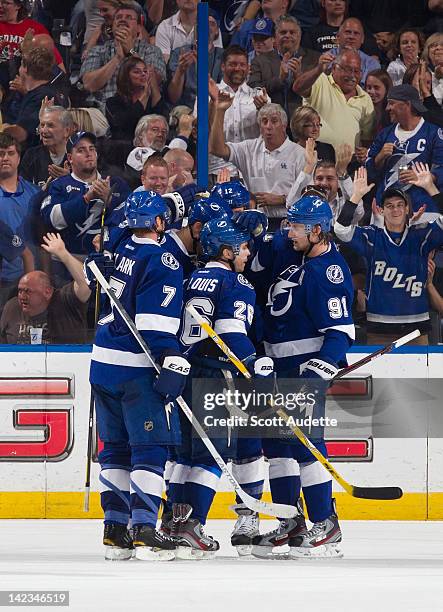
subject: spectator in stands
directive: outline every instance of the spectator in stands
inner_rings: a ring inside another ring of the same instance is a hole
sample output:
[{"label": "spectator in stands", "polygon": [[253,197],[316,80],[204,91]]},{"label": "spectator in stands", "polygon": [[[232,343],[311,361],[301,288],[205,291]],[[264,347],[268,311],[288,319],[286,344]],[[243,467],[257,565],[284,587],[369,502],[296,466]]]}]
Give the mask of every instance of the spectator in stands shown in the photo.
[{"label": "spectator in stands", "polygon": [[422,54],[422,58],[428,65],[432,75],[432,91],[435,98],[441,107],[443,99],[443,33],[438,32],[433,34],[426,40]]},{"label": "spectator in stands", "polygon": [[152,66],[156,78],[160,87],[166,76],[166,67],[160,49],[141,39],[140,34],[142,15],[141,7],[135,1],[118,8],[115,14],[113,24],[113,39],[91,49],[82,65],[80,73],[85,88],[91,93],[103,112],[106,100],[116,94],[117,90],[116,78],[118,70],[125,58],[131,55],[137,55],[148,65]]},{"label": "spectator in stands", "polygon": [[[28,19],[27,0],[4,0],[0,5],[0,62],[4,62],[16,57],[21,57],[21,46],[26,35],[33,35],[44,34],[49,36],[48,30],[40,23],[32,19]],[[58,50],[54,48],[55,59],[55,63],[59,65],[64,63]]]},{"label": "spectator in stands", "polygon": [[433,253],[431,253],[428,258],[428,278],[426,286],[429,300],[431,308],[439,313],[441,318],[443,315],[443,297],[437,288],[434,283],[434,277],[436,269],[436,265],[433,257]]},{"label": "spectator in stands", "polygon": [[[192,45],[194,42],[194,32],[197,19],[197,0],[177,0],[177,5],[179,11],[167,19],[160,22],[156,31],[155,44],[162,51],[165,62],[168,62],[173,50],[186,45]],[[222,47],[221,37],[219,32],[215,44],[216,47]]]},{"label": "spectator in stands", "polygon": [[[359,54],[354,50],[345,50],[336,57],[329,53],[322,54],[315,68],[299,75],[295,81],[293,87],[294,91],[306,99],[306,103],[313,107],[318,112],[322,119],[322,127],[320,133],[320,139],[324,142],[332,144],[336,150],[338,145],[344,143],[349,144],[353,149],[361,145],[370,145],[374,128],[375,113],[372,101],[368,95],[359,85],[361,77],[361,63]],[[327,77],[325,73],[331,62],[333,62],[332,73]]]},{"label": "spectator in stands", "polygon": [[[29,211],[31,197],[39,190],[36,186],[19,176],[18,170],[20,162],[20,144],[11,136],[5,133],[0,135],[0,219],[12,232],[13,236],[16,236],[15,243],[27,241],[26,221]],[[0,308],[10,296],[10,294],[17,286],[18,281],[24,271],[24,264],[21,254],[11,260],[3,262],[0,281]],[[28,269],[32,269],[32,264],[28,264]]]},{"label": "spectator in stands", "polygon": [[409,84],[416,88],[426,109],[422,114],[424,120],[443,128],[443,113],[441,108],[434,95],[432,87],[433,85],[432,72],[422,59],[419,63],[410,65],[407,69],[403,77],[403,84]]},{"label": "spectator in stands", "polygon": [[390,123],[389,116],[386,110],[388,92],[392,87],[392,80],[386,71],[381,69],[380,69],[369,72],[366,78],[365,89],[373,102],[375,113],[375,133],[377,133]]},{"label": "spectator in stands", "polygon": [[329,144],[318,141],[320,134],[320,130],[322,126],[320,116],[315,109],[309,106],[300,106],[294,113],[291,118],[290,125],[291,130],[294,141],[304,148],[306,147],[308,139],[314,140],[318,160],[329,160],[335,163],[335,152],[333,147]]},{"label": "spectator in stands", "polygon": [[272,101],[281,105],[285,110],[290,118],[294,111],[302,102],[301,97],[292,90],[294,79],[299,73],[310,69],[318,63],[318,53],[300,48],[301,29],[296,19],[291,16],[284,15],[277,18],[275,22],[275,49],[267,53],[261,54],[252,61],[249,83],[251,87],[264,87],[269,94]]},{"label": "spectator in stands", "polygon": [[[395,41],[395,32],[385,31],[382,29],[374,33],[374,37],[377,45],[378,50],[377,54],[381,65],[383,69],[386,69],[390,62],[393,58],[394,52],[393,48]],[[383,24],[379,27],[383,28]]]},{"label": "spectator in stands", "polygon": [[380,69],[380,62],[373,57],[368,55],[361,50],[364,40],[364,32],[362,24],[357,18],[348,18],[343,22],[338,31],[337,38],[337,47],[331,50],[331,54],[335,57],[344,50],[349,49],[353,49],[357,50],[361,61],[361,72],[360,85],[364,84],[368,73],[373,70]]},{"label": "spectator in stands", "polygon": [[[100,231],[102,212],[106,204],[106,211],[104,219],[105,224],[112,224],[112,213],[129,196],[130,188],[120,177],[102,177],[97,170],[96,138],[94,134],[80,131],[69,138],[67,144],[68,161],[71,168],[71,174],[52,181],[48,187],[47,194],[41,205],[41,214],[44,222],[51,231],[60,232],[69,251],[75,255],[84,255],[92,251],[92,240]],[[59,279],[69,280],[65,266],[53,261],[53,268]]]},{"label": "spectator in stands", "polygon": [[73,122],[71,113],[67,110],[60,106],[47,106],[40,112],[39,132],[41,144],[27,150],[23,155],[20,166],[21,175],[27,180],[42,188],[50,180],[69,174],[69,168],[67,163],[66,146],[67,141],[73,130]]},{"label": "spectator in stands", "polygon": [[271,52],[274,48],[275,36],[275,27],[273,21],[265,17],[255,19],[255,26],[251,31],[252,43],[253,51],[249,52],[248,57],[249,64],[254,58],[254,57]]},{"label": "spectator in stands", "polygon": [[210,132],[209,147],[212,153],[235,165],[241,173],[249,191],[254,194],[257,206],[271,218],[271,227],[277,228],[282,218],[286,216],[286,198],[297,176],[304,166],[304,149],[299,145],[290,141],[286,134],[287,116],[282,107],[274,103],[266,104],[258,111],[257,119],[260,129],[260,137],[239,142],[226,142],[224,135],[224,115],[234,101],[228,93],[220,91],[215,106],[215,110]]},{"label": "spectator in stands", "polygon": [[382,199],[383,193],[387,188],[406,189],[411,202],[414,213],[424,204],[428,205],[426,215],[437,212],[437,208],[429,195],[420,187],[415,185],[416,175],[411,166],[412,162],[422,162],[431,166],[437,188],[441,190],[443,186],[443,140],[440,128],[424,120],[421,114],[426,112],[426,108],[421,101],[417,89],[409,85],[401,85],[392,88],[388,93],[387,111],[392,123],[379,133],[370,148],[366,165],[368,172],[369,180],[376,183],[377,187],[376,197],[379,204]]},{"label": "spectator in stands", "polygon": [[394,86],[401,84],[406,69],[412,64],[417,64],[424,45],[424,35],[418,30],[408,28],[400,30],[396,36],[394,44],[394,52],[396,57],[388,66],[387,71],[391,78]]},{"label": "spectator in stands", "polygon": [[34,48],[22,58],[22,63],[20,69],[20,75],[23,80],[25,88],[27,92],[24,96],[17,117],[16,123],[12,125],[4,125],[3,131],[9,133],[19,142],[28,147],[38,145],[37,128],[39,124],[39,115],[43,100],[55,99],[58,103],[57,93],[55,89],[50,83],[52,76],[53,62],[53,54],[45,48]]},{"label": "spectator in stands", "polygon": [[170,149],[164,156],[164,160],[168,163],[169,178],[168,191],[172,191],[186,184],[194,182],[194,179],[192,175],[195,163],[193,157],[186,151],[179,149]]},{"label": "spectator in stands", "polygon": [[[441,218],[429,223],[414,224],[414,217],[409,221],[412,210],[408,196],[400,189],[391,187],[383,193],[381,200],[384,227],[380,228],[373,225],[366,227],[357,227],[352,220],[355,208],[355,198],[346,202],[334,227],[335,234],[351,248],[367,260],[367,280],[366,285],[368,344],[386,344],[403,335],[409,333],[418,328],[423,333],[413,344],[428,344],[429,316],[429,304],[425,289],[428,273],[428,256],[432,250],[443,244],[443,229]],[[423,165],[417,165],[415,169],[416,175],[416,184],[421,185],[422,191],[427,191],[431,183],[436,191],[431,172]],[[356,197],[361,197],[371,189],[365,178],[365,170],[361,168],[360,194]],[[415,217],[416,221],[423,209]]]},{"label": "spectator in stands", "polygon": [[347,15],[348,4],[347,0],[321,0],[321,4],[320,23],[312,28],[308,29],[304,31],[302,40],[304,47],[323,53],[329,51],[337,46],[336,37],[339,29]]},{"label": "spectator in stands", "polygon": [[[177,48],[172,51],[169,59],[168,68],[168,97],[170,102],[175,105],[185,105],[193,108],[197,93],[197,80],[196,65],[197,53],[194,45],[188,44]],[[213,46],[219,35],[219,23],[215,11],[210,11],[209,18],[208,60],[209,72],[210,77],[216,82],[220,81],[222,76],[221,65],[223,58],[223,48]]]},{"label": "spectator in stands", "polygon": [[91,293],[84,277],[82,264],[68,252],[59,234],[48,234],[44,239],[42,246],[46,251],[61,260],[74,280],[59,289],[55,289],[48,275],[41,271],[34,271],[23,275],[18,284],[18,296],[10,299],[5,306],[0,321],[0,342],[10,344],[71,344],[84,343],[86,339],[87,325],[86,321],[87,303]]},{"label": "spectator in stands", "polygon": [[136,57],[131,56],[122,63],[119,69],[117,77],[117,94],[106,100],[106,116],[109,122],[112,139],[132,140],[138,122],[142,116],[150,114],[161,114],[166,111],[156,77],[152,67],[146,65],[144,61]]},{"label": "spectator in stands", "polygon": [[9,298],[11,291],[6,282],[4,285],[3,274],[2,276],[3,261],[12,262],[17,258],[21,258],[23,263],[23,268],[25,273],[32,271],[34,268],[34,258],[32,253],[25,243],[24,237],[14,232],[5,222],[0,219],[0,312],[4,304]]},{"label": "spectator in stands", "polygon": [[[260,17],[265,17],[271,20],[275,23],[278,17],[288,14],[292,4],[292,0],[261,0],[261,12]],[[256,19],[254,14],[254,18],[246,20],[232,37],[231,44],[233,45],[237,45],[247,50],[248,53],[253,50],[251,37],[251,33],[254,28],[256,23]]]},{"label": "spectator in stands", "polygon": [[142,185],[145,190],[151,190],[163,195],[168,192],[169,174],[168,164],[162,156],[158,153],[154,153],[144,162],[141,178]]},{"label": "spectator in stands", "polygon": [[[211,100],[209,108],[210,124],[213,116],[216,102],[220,91],[232,97],[232,103],[224,114],[224,137],[226,141],[236,143],[255,138],[259,135],[259,127],[257,123],[257,110],[271,100],[264,91],[260,91],[258,95],[246,82],[248,76],[249,68],[246,51],[240,47],[233,45],[224,50],[222,68],[223,79],[218,85],[210,80],[209,91]],[[238,170],[233,164],[229,164],[211,154],[208,163],[211,182],[215,182],[217,172],[221,169],[227,167],[230,171],[232,176],[238,176]],[[197,107],[195,107],[193,115],[197,116]]]},{"label": "spectator in stands", "polygon": [[91,32],[86,45],[83,51],[82,57],[84,60],[90,50],[95,46],[102,45],[113,38],[112,28],[115,12],[124,4],[123,0],[97,0],[97,8],[100,15],[103,20],[102,24],[94,28]]}]

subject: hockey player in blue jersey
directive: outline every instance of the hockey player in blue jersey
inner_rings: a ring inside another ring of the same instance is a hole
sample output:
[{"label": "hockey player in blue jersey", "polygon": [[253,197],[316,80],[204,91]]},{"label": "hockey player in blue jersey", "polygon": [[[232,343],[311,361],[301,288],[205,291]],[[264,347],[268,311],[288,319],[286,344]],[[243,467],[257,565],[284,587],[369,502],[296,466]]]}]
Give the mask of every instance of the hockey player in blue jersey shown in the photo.
[{"label": "hockey player in blue jersey", "polygon": [[[353,296],[352,279],[347,265],[330,238],[332,212],[328,202],[316,196],[304,196],[289,208],[287,219],[289,230],[288,237],[293,243],[293,248],[303,255],[300,265],[293,264],[280,273],[269,289],[265,322],[265,353],[273,359],[278,377],[288,379],[310,379],[324,392],[318,395],[315,409],[319,417],[323,413],[326,382],[337,373],[339,364],[345,360],[346,352],[354,338],[354,327],[350,313]],[[273,547],[289,544],[291,557],[306,556],[334,556],[338,554],[341,534],[332,497],[332,484],[330,476],[309,451],[296,438],[263,439],[264,452],[269,462],[270,488],[274,502],[296,505],[302,485],[309,518],[314,526],[307,531],[303,515],[290,519],[281,521],[277,529],[253,540],[253,554],[260,557],[271,556]],[[312,440],[326,457],[327,452],[323,437]]]},{"label": "hockey player in blue jersey", "polygon": [[[155,529],[163,486],[163,476],[168,446],[180,442],[179,416],[172,402],[182,392],[190,365],[180,352],[176,334],[179,329],[183,290],[183,275],[178,261],[158,244],[164,231],[167,208],[161,197],[152,192],[141,192],[130,195],[125,205],[126,219],[133,234],[120,243],[114,256],[114,268],[109,282],[148,345],[152,355],[161,366],[158,377],[121,317],[110,305],[102,309],[92,353],[90,380],[94,392],[98,429],[104,447],[99,456],[101,471],[99,479],[102,505],[105,517],[104,540],[107,559],[131,558],[134,545],[136,558],[166,560],[174,558],[174,543]],[[133,544],[127,528],[130,519],[133,527]],[[84,270],[91,276],[89,269],[86,265]]]},{"label": "hockey player in blue jersey", "polygon": [[[241,231],[227,219],[209,221],[204,227],[200,237],[203,253],[210,259],[205,268],[195,271],[189,281],[185,294],[184,305],[191,304],[206,316],[213,327],[242,360],[257,372],[271,373],[272,369],[266,369],[270,362],[267,358],[256,360],[254,346],[247,336],[253,318],[255,297],[254,289],[241,273],[244,269],[249,253],[248,242],[251,235]],[[215,492],[221,472],[201,441],[191,437],[189,427],[183,445],[178,451],[178,467],[181,472],[181,479],[170,483],[171,500],[174,504],[174,532],[180,540],[177,555],[186,558],[212,557],[219,547],[219,543],[204,534],[203,529]],[[184,310],[180,333],[180,340],[185,355],[190,359],[192,366],[191,374],[193,378],[225,378],[225,371],[236,373],[205,333]],[[235,442],[229,446],[227,439],[214,439],[214,444],[225,459],[235,457]],[[263,483],[247,481],[246,471],[240,481],[247,492],[254,495]],[[192,399],[193,406],[204,400],[194,385]],[[256,462],[263,462],[260,446]],[[190,378],[185,397],[191,396]],[[251,451],[246,456],[251,457]]]},{"label": "hockey player in blue jersey", "polygon": [[[381,203],[385,226],[380,228],[375,225],[359,227],[352,224],[352,215],[355,209],[355,197],[346,203],[334,228],[337,236],[365,259],[367,263],[366,294],[367,302],[366,310],[368,338],[368,344],[383,344],[391,342],[400,336],[419,328],[423,334],[413,342],[419,344],[428,344],[427,333],[430,327],[428,295],[426,290],[427,274],[427,260],[430,252],[443,244],[443,219],[441,215],[434,221],[421,223],[416,213],[414,223],[408,222],[412,212],[408,193],[395,188],[389,188],[383,193]],[[425,164],[416,164],[414,171],[417,176],[417,182],[428,193],[438,192],[433,181],[433,175]],[[361,193],[368,190],[364,168],[360,169],[354,182],[354,189],[360,189]],[[438,199],[434,198],[435,207],[438,207]]]},{"label": "hockey player in blue jersey", "polygon": [[388,103],[386,108],[392,123],[378,134],[369,150],[366,164],[369,180],[377,184],[376,200],[379,206],[385,189],[395,188],[407,191],[411,201],[413,212],[417,211],[423,204],[427,205],[426,216],[430,213],[438,213],[435,203],[425,190],[414,184],[414,174],[411,167],[414,162],[425,163],[431,167],[437,186],[440,190],[443,186],[443,130],[437,126],[425,120],[420,115],[427,110],[420,99],[417,89],[410,85],[400,85],[390,89],[388,93]]}]

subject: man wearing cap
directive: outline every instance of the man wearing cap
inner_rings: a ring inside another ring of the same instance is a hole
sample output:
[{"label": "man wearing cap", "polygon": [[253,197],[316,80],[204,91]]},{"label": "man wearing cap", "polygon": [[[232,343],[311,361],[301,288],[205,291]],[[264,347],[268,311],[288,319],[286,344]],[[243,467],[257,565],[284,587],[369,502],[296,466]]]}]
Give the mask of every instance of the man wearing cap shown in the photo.
[{"label": "man wearing cap", "polygon": [[[196,65],[197,53],[194,44],[187,44],[173,50],[170,56],[168,66],[168,89],[167,89],[169,101],[174,105],[185,105],[193,108],[197,93],[197,74]],[[220,81],[222,77],[221,68],[223,49],[214,45],[219,35],[219,21],[217,13],[210,8],[208,22],[209,26],[208,37],[208,72],[210,76],[216,83]]]},{"label": "man wearing cap", "polygon": [[413,344],[427,344],[430,326],[428,297],[426,289],[428,270],[427,262],[429,253],[443,244],[443,206],[427,164],[414,164],[415,181],[429,197],[433,197],[440,214],[433,222],[415,224],[421,214],[416,214],[411,219],[411,206],[408,194],[396,187],[390,187],[381,194],[381,213],[384,218],[384,227],[379,227],[374,224],[362,228],[354,224],[352,220],[358,202],[373,186],[368,184],[365,170],[361,168],[356,175],[353,196],[345,204],[334,226],[337,237],[366,260],[367,268],[366,288],[368,344],[387,344],[419,327],[422,334]]},{"label": "man wearing cap", "polygon": [[255,57],[272,51],[274,47],[275,37],[275,29],[273,21],[265,17],[261,17],[256,19],[251,32],[253,51],[248,53],[248,61],[251,63]]},{"label": "man wearing cap", "polygon": [[[195,40],[195,27],[197,19],[197,0],[177,0],[176,3],[179,11],[167,19],[160,22],[156,30],[155,45],[161,49],[165,62],[168,62],[173,50],[186,45],[193,45]],[[217,47],[223,47],[220,33],[219,32],[214,44]]]},{"label": "man wearing cap", "polygon": [[[274,22],[281,16],[287,14],[295,3],[295,0],[261,0],[261,11],[259,15],[260,18],[264,17]],[[256,18],[245,21],[233,36],[231,43],[245,48],[249,52],[253,51],[252,42],[252,31],[255,27],[257,19]]]},{"label": "man wearing cap", "polygon": [[[100,233],[102,210],[106,206],[104,222],[106,226],[113,225],[112,214],[128,196],[130,190],[126,182],[118,177],[102,177],[97,170],[96,138],[94,134],[85,131],[76,133],[69,138],[67,144],[67,158],[71,168],[70,174],[56,179],[49,185],[47,197],[42,201],[41,214],[44,222],[50,230],[60,232],[69,252],[75,255],[85,255],[92,251],[92,241],[95,235]],[[53,262],[57,274],[64,280],[69,280],[65,267],[58,262]]]},{"label": "man wearing cap", "polygon": [[[296,19],[288,14],[278,17],[275,23],[275,48],[266,53],[258,55],[252,61],[249,81],[250,87],[265,87],[270,96],[272,101],[281,105],[287,113],[290,118],[297,106],[301,106],[302,98],[292,90],[292,85],[295,77],[299,72],[308,70],[317,64],[319,54],[311,50],[306,50],[300,47],[301,29]],[[256,27],[252,31],[253,39],[256,35],[258,25],[265,20],[259,18],[256,22]],[[266,20],[271,24],[270,20]]]},{"label": "man wearing cap", "polygon": [[411,201],[413,212],[417,211],[422,205],[426,203],[425,219],[435,217],[438,210],[435,203],[426,191],[414,184],[417,176],[411,164],[419,162],[428,164],[432,171],[435,183],[439,191],[443,186],[443,129],[423,119],[422,114],[427,110],[420,99],[417,89],[410,85],[400,85],[392,88],[388,93],[388,103],[386,109],[393,123],[380,132],[370,148],[366,164],[369,180],[377,185],[376,199],[379,204],[384,191],[392,187],[399,188],[407,192]]}]

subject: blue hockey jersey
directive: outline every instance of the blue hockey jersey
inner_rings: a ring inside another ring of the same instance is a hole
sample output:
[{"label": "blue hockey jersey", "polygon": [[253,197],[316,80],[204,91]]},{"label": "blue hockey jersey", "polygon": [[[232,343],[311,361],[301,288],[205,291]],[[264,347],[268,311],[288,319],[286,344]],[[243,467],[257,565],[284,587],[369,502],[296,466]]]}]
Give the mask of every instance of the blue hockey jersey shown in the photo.
[{"label": "blue hockey jersey", "polygon": [[[184,308],[179,336],[183,351],[191,360],[201,342],[208,338],[207,334],[186,310],[186,305],[191,304],[205,317],[213,328],[240,359],[244,360],[255,354],[255,348],[247,335],[253,320],[254,313],[255,295],[253,287],[242,274],[238,274],[227,269],[223,264],[216,262],[208,262],[204,269],[196,270],[190,277],[184,296]],[[209,347],[214,344],[212,340],[207,342]]]},{"label": "blue hockey jersey", "polygon": [[443,244],[443,217],[439,216],[436,221],[408,227],[400,235],[375,226],[360,227],[352,225],[346,226],[336,222],[334,228],[338,237],[367,260],[366,294],[367,298],[367,320],[371,323],[403,325],[409,323],[417,323],[429,320],[429,306],[426,288],[427,274],[427,261],[430,251]]},{"label": "blue hockey jersey", "polygon": [[[443,191],[443,130],[437,126],[422,119],[416,128],[412,133],[407,133],[407,139],[399,128],[399,124],[391,124],[380,132],[375,139],[369,150],[366,165],[368,172],[368,182],[375,182],[377,186],[376,197],[377,203],[380,204],[383,192],[390,187],[399,188],[408,192],[412,202],[413,210],[417,211],[424,203],[427,207],[426,212],[438,212],[438,208],[432,198],[424,189],[411,185],[405,185],[399,181],[399,168],[410,165],[414,162],[420,162],[428,164],[436,178],[436,186]],[[378,170],[375,165],[375,158],[386,143],[394,143],[394,153],[386,159]]]},{"label": "blue hockey jersey", "polygon": [[[92,242],[93,238],[100,232],[101,218],[103,203],[101,199],[95,199],[87,204],[83,197],[90,187],[87,183],[70,174],[55,180],[50,183],[47,196],[43,201],[41,207],[41,214],[46,225],[53,231],[59,231],[69,252],[76,254],[86,254],[93,251]],[[120,177],[111,177],[112,196],[105,217],[105,225],[110,226],[110,218],[115,210],[125,201],[130,192],[129,186]]]},{"label": "blue hockey jersey", "polygon": [[355,331],[352,319],[353,286],[350,271],[345,261],[333,243],[326,252],[316,257],[305,257],[300,265],[292,264],[277,276],[269,289],[265,313],[265,346],[266,354],[274,359],[275,368],[277,373],[298,369],[311,358],[315,356],[338,364],[344,361],[347,348],[351,345],[355,337]]},{"label": "blue hockey jersey", "polygon": [[165,234],[163,239],[160,244],[161,244],[162,248],[172,253],[179,262],[183,271],[184,282],[186,282],[196,267],[196,257],[190,255],[177,234],[177,230],[168,230]]},{"label": "blue hockey jersey", "polygon": [[[132,236],[126,240],[121,242],[114,257],[115,268],[109,282],[150,349],[152,355],[157,361],[166,349],[179,350],[177,335],[179,327],[183,293],[183,277],[181,267],[173,255],[163,250],[160,245],[151,239]],[[91,383],[104,384],[112,379],[116,384],[142,376],[152,366],[120,315],[108,303],[102,310],[93,347],[90,374]]]}]

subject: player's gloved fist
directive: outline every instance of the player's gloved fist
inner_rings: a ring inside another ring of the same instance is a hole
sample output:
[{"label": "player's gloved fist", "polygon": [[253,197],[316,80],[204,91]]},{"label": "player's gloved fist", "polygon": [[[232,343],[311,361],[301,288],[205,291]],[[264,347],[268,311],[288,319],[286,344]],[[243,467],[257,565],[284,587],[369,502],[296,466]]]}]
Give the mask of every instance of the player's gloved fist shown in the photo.
[{"label": "player's gloved fist", "polygon": [[155,390],[170,401],[178,397],[182,394],[186,382],[186,378],[190,371],[190,363],[179,353],[172,354],[167,352],[163,359],[160,372],[153,386]]},{"label": "player's gloved fist", "polygon": [[269,357],[258,357],[251,365],[254,367],[250,368],[252,374],[256,377],[262,378],[267,377],[272,375],[274,371],[274,364],[273,360]]},{"label": "player's gloved fist", "polygon": [[300,375],[301,378],[307,378],[311,379],[320,378],[327,381],[332,379],[338,372],[338,367],[334,362],[317,358],[312,358],[306,363],[301,366],[301,370]]},{"label": "player's gloved fist", "polygon": [[108,282],[111,275],[114,270],[114,262],[111,254],[107,252],[102,253],[93,253],[88,256],[85,260],[83,266],[83,270],[86,282],[90,288],[96,284],[96,279],[92,271],[88,265],[88,263],[94,261],[102,274]]},{"label": "player's gloved fist", "polygon": [[268,220],[266,214],[257,210],[246,210],[246,211],[234,213],[232,220],[239,227],[247,232],[251,233],[254,237],[258,237],[267,230],[268,224]]}]

